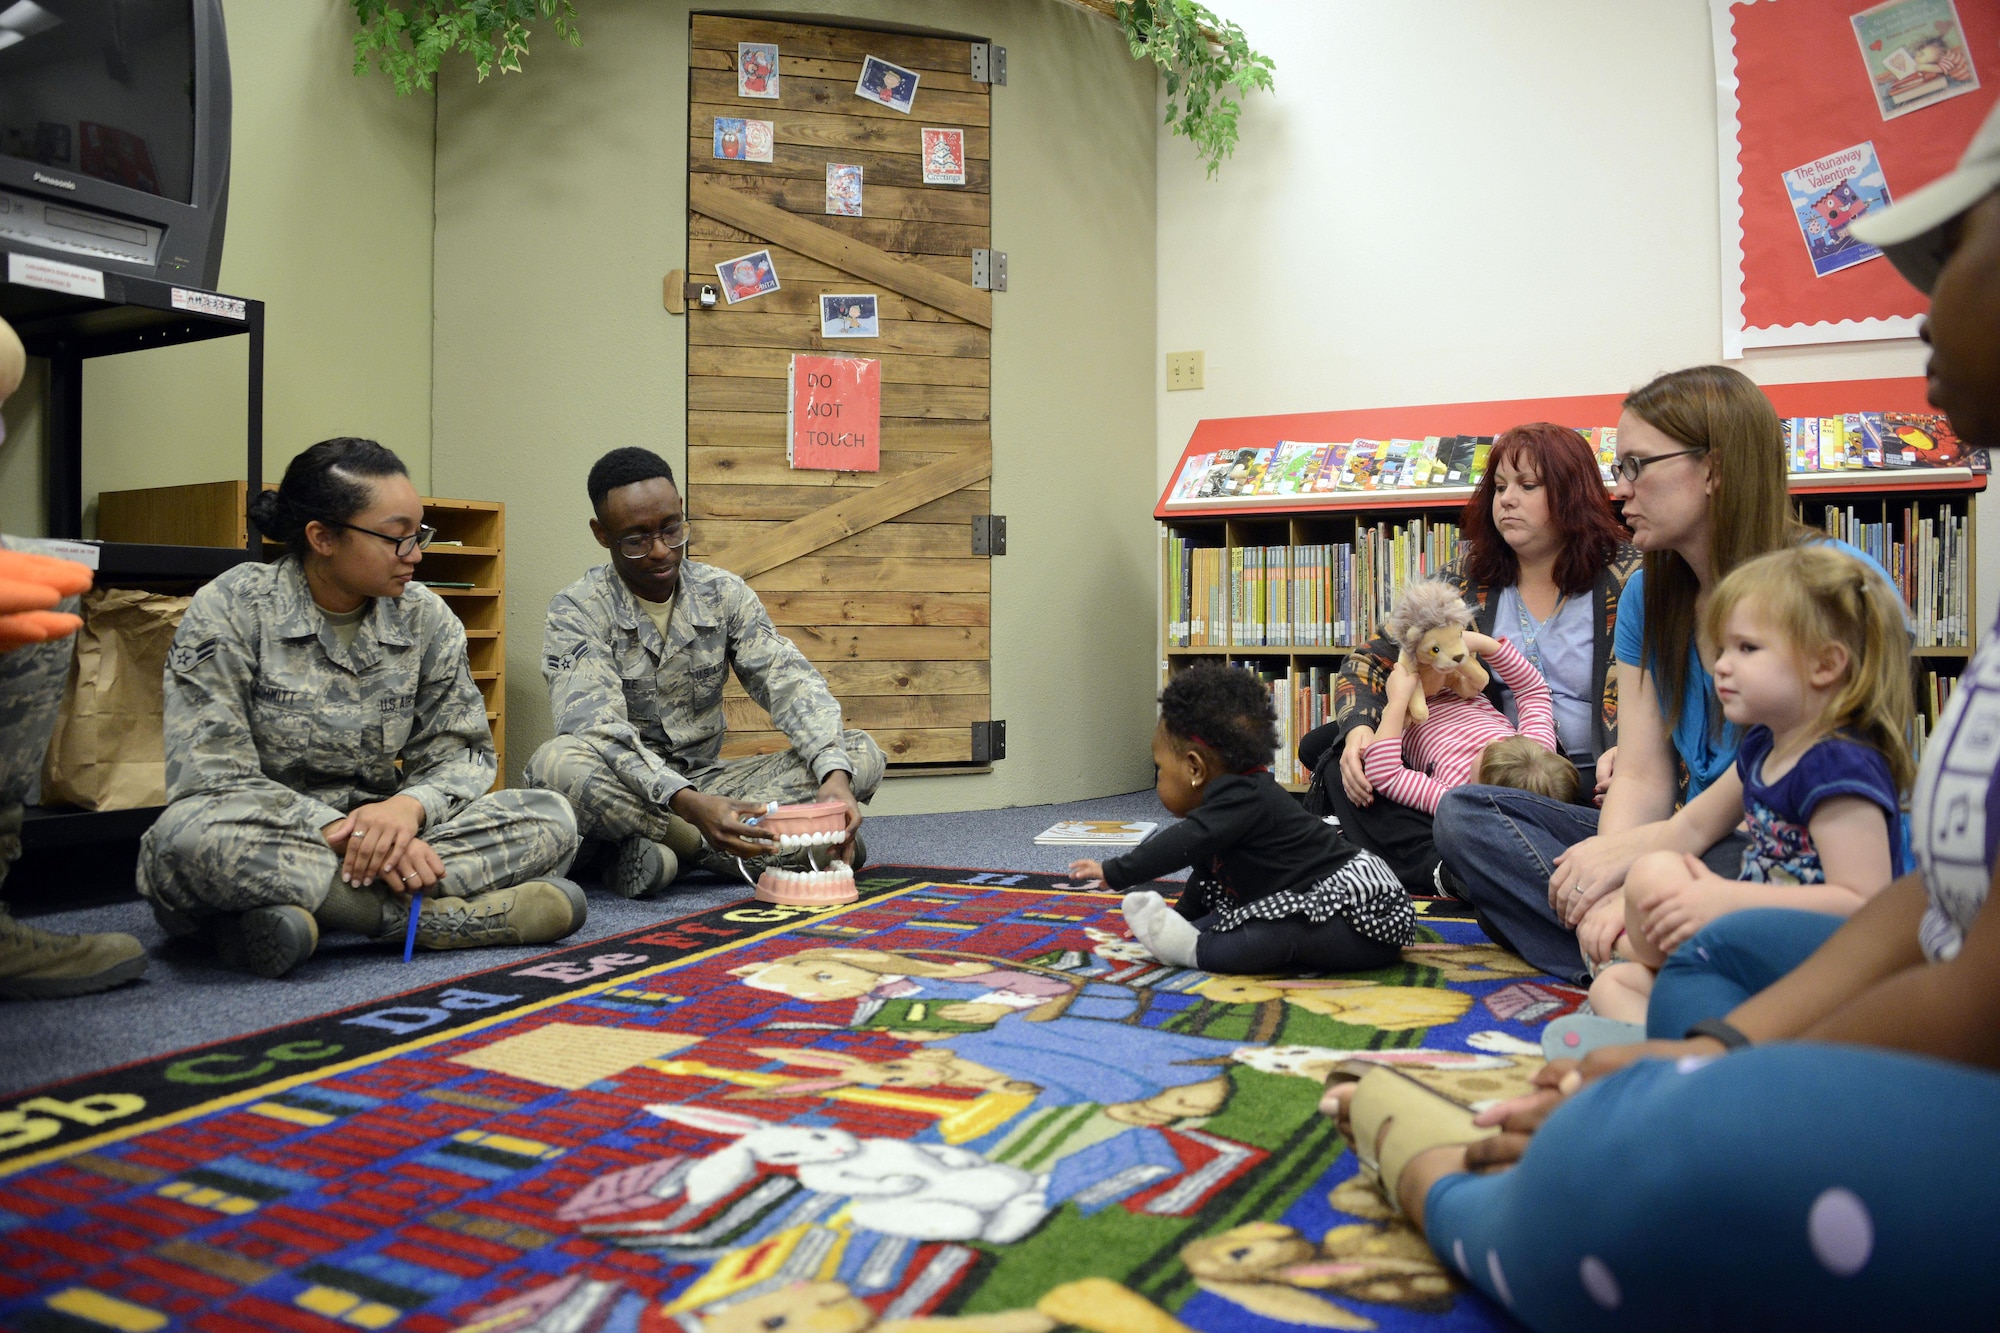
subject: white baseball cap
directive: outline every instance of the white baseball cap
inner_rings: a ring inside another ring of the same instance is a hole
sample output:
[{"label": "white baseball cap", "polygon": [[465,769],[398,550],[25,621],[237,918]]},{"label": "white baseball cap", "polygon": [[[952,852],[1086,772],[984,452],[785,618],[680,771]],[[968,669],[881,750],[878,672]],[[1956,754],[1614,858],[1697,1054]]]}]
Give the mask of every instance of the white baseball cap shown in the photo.
[{"label": "white baseball cap", "polygon": [[1949,254],[1944,237],[1945,226],[2000,186],[2000,104],[1996,104],[1977,132],[1954,171],[1930,183],[1880,213],[1867,214],[1851,223],[1848,229],[1853,237],[1881,249],[1904,277],[1926,294],[1931,291]]}]

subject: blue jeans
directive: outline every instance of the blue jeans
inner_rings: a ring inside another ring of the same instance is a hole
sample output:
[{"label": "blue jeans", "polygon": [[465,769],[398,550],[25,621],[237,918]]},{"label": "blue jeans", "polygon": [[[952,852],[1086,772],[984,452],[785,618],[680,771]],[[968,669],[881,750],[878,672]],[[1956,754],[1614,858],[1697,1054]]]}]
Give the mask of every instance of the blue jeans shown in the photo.
[{"label": "blue jeans", "polygon": [[[1589,976],[1574,934],[1548,904],[1548,887],[1557,854],[1597,832],[1597,810],[1568,804],[1516,789],[1466,784],[1445,793],[1433,822],[1434,839],[1444,864],[1460,882],[1483,928],[1495,941],[1543,971],[1575,984],[1586,984]],[[1739,875],[1744,836],[1734,832],[1702,855],[1710,869],[1732,880]]]},{"label": "blue jeans", "polygon": [[1658,976],[1650,997],[1646,1024],[1649,1038],[1679,1040],[1694,1023],[1711,1018],[1720,1018],[1800,965],[1845,923],[1846,918],[1807,911],[1759,908],[1736,912],[1716,919],[1670,955]]},{"label": "blue jeans", "polygon": [[1993,1200],[2000,1197],[2000,1073],[1878,1049],[1792,1043],[1755,1048],[1704,1062],[1644,1061],[1585,1089],[1549,1118],[1516,1168],[1492,1176],[1445,1176],[1427,1195],[1426,1228],[1432,1248],[1473,1283],[1535,1330],[1991,1329],[2000,1306],[2000,1265],[1992,1261]]}]

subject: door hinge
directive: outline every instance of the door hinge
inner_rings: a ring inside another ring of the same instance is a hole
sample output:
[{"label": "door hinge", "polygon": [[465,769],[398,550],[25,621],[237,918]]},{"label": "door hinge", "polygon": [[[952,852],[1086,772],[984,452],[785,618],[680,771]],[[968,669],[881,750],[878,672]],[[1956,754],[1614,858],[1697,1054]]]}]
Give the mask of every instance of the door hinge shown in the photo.
[{"label": "door hinge", "polygon": [[972,763],[989,763],[1006,758],[1006,720],[971,723],[972,741]]},{"label": "door hinge", "polygon": [[1008,267],[1008,257],[1006,252],[977,248],[972,251],[973,269],[973,285],[976,289],[994,291],[1007,291]]},{"label": "door hinge", "polygon": [[1007,82],[1007,54],[1005,46],[989,43],[972,43],[970,47],[971,57],[971,77],[975,82],[1004,86]]},{"label": "door hinge", "polygon": [[975,556],[1004,556],[1007,552],[1007,521],[1005,516],[987,514],[974,516],[972,520],[972,551]]}]

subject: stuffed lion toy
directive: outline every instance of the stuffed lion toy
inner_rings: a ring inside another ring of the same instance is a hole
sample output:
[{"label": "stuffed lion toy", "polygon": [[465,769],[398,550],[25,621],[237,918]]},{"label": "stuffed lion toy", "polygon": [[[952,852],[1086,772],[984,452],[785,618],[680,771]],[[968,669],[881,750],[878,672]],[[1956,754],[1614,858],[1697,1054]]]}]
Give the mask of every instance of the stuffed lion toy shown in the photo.
[{"label": "stuffed lion toy", "polygon": [[1409,721],[1420,725],[1428,716],[1426,697],[1448,687],[1461,698],[1470,698],[1484,691],[1491,677],[1475,655],[1464,643],[1464,634],[1472,625],[1472,614],[1457,590],[1441,578],[1415,581],[1404,590],[1384,628],[1400,647],[1400,664],[1417,671],[1422,688],[1409,700]]}]

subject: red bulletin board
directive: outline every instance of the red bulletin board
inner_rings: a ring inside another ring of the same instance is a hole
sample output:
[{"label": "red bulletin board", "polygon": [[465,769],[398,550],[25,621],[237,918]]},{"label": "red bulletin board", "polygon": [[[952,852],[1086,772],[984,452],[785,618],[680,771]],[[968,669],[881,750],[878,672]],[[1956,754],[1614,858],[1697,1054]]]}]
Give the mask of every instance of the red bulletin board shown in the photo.
[{"label": "red bulletin board", "polygon": [[1850,17],[1872,7],[1870,0],[1710,0],[1716,61],[1719,128],[1722,284],[1725,356],[1738,359],[1749,348],[1911,337],[1928,301],[1901,278],[1885,257],[1817,277],[1784,186],[1782,173],[1857,144],[1872,141],[1892,198],[1902,198],[1952,168],[2000,93],[2000,5],[1991,0],[1956,0],[1957,16],[1981,85],[1977,89],[1887,121],[1879,110]]}]

